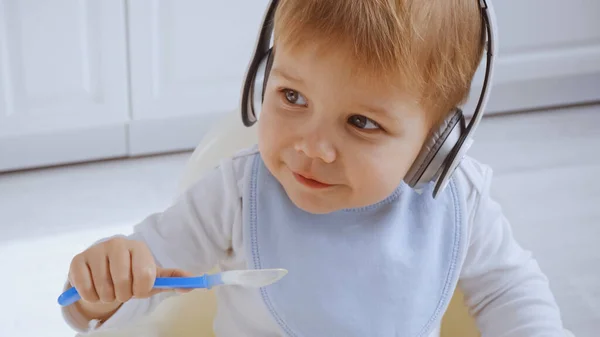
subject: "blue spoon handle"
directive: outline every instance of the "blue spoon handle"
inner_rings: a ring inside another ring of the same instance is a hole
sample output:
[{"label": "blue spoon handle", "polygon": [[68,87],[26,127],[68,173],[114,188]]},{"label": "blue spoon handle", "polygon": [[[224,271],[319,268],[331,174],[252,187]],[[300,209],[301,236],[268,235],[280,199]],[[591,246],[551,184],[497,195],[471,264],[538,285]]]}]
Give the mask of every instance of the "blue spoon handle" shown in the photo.
[{"label": "blue spoon handle", "polygon": [[[205,288],[210,289],[212,286],[220,283],[218,275],[205,275],[197,277],[160,277],[155,279],[154,288],[161,289],[186,289]],[[58,298],[58,304],[62,306],[68,306],[76,302],[81,299],[80,295],[75,287],[71,287],[60,295]]]},{"label": "blue spoon handle", "polygon": [[198,277],[170,277],[156,278],[154,285],[154,288],[163,289],[183,289],[206,288],[210,288],[209,279],[206,275]]}]

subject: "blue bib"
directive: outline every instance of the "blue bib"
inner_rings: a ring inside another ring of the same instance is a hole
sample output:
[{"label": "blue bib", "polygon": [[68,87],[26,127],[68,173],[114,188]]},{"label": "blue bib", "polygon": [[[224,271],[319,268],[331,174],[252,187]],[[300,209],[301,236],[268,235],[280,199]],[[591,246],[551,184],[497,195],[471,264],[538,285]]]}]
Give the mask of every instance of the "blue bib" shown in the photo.
[{"label": "blue bib", "polygon": [[246,178],[244,197],[244,242],[249,258],[249,269],[284,268],[290,272],[281,281],[261,289],[262,298],[274,319],[289,336],[320,337],[344,336],[400,337],[427,336],[439,325],[457,284],[461,259],[465,245],[465,220],[462,216],[463,203],[452,180],[447,189],[434,200],[429,187],[419,194],[403,183],[392,195],[382,202],[365,208],[344,210],[324,215],[310,214],[296,207],[288,197],[283,188],[264,165],[260,154],[256,154],[251,172]]}]

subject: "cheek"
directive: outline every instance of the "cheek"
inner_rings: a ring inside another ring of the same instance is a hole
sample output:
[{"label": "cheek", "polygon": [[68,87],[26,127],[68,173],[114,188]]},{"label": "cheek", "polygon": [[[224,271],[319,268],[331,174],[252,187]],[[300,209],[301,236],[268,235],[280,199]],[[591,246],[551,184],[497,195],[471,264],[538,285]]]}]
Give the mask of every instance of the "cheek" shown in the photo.
[{"label": "cheek", "polygon": [[290,138],[297,127],[296,119],[293,113],[287,111],[281,107],[280,99],[277,95],[277,93],[269,92],[265,97],[260,118],[263,122],[263,125],[265,129],[265,134],[267,134],[271,137],[276,137],[280,139]]},{"label": "cheek", "polygon": [[407,160],[403,160],[401,156],[388,154],[384,156],[375,156],[368,158],[362,158],[354,165],[362,167],[358,173],[366,179],[361,179],[363,188],[376,187],[379,189],[395,189],[402,179],[407,171],[410,164]]},{"label": "cheek", "polygon": [[356,189],[361,191],[361,194],[368,195],[377,199],[385,198],[397,188],[405,176],[412,164],[412,159],[413,155],[410,150],[398,145],[390,146],[383,149],[372,151],[361,151],[362,156],[355,156],[350,167],[352,171],[353,181]]},{"label": "cheek", "polygon": [[275,108],[266,101],[260,116],[258,123],[258,131],[259,147],[262,154],[269,154],[280,151],[280,150],[288,145],[291,134],[289,127],[284,119],[279,117]]}]

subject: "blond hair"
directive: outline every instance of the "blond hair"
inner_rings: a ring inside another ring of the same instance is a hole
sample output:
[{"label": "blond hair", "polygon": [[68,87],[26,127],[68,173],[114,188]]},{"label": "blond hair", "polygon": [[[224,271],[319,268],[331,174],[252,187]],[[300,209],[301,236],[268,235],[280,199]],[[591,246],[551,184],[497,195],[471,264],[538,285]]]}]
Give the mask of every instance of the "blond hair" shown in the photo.
[{"label": "blond hair", "polygon": [[369,72],[373,75],[390,80],[419,97],[419,104],[428,111],[434,112],[433,119],[438,123],[454,107],[463,103],[468,96],[472,78],[481,60],[482,52],[482,17],[477,0],[280,0],[274,20],[274,45],[283,44],[291,48],[303,46],[307,42],[313,44],[318,43],[321,49],[325,51],[331,48],[347,48],[353,62],[353,68]]}]

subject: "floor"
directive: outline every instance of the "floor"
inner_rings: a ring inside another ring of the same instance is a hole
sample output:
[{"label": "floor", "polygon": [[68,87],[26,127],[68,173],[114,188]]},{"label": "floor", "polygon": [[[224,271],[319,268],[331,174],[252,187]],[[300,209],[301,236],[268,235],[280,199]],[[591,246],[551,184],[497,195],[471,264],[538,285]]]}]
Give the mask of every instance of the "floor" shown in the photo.
[{"label": "floor", "polygon": [[[496,172],[493,193],[502,204],[514,227],[515,234],[522,244],[533,251],[548,276],[562,310],[566,326],[579,337],[597,336],[600,326],[600,253],[597,241],[600,236],[600,182],[600,105],[549,111],[490,117],[482,123],[470,154],[493,167]],[[183,153],[154,157],[96,163],[0,175],[0,265],[5,276],[0,279],[3,303],[0,307],[0,336],[45,337],[72,336],[73,332],[63,324],[56,302],[72,256],[100,237],[117,233],[128,233],[132,225],[150,213],[161,210],[169,204],[175,194],[178,178],[190,153]]]}]

